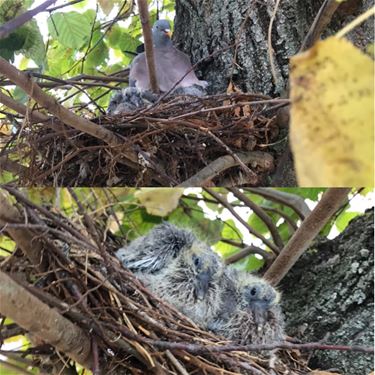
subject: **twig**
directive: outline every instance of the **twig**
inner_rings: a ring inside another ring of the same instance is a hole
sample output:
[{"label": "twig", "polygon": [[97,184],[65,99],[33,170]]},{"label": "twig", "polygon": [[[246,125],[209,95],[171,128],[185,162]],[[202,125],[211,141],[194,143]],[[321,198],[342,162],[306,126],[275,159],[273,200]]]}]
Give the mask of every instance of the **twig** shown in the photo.
[{"label": "twig", "polygon": [[159,88],[157,80],[156,71],[154,52],[153,45],[153,40],[152,33],[149,21],[149,16],[147,0],[137,0],[138,5],[144,38],[145,52],[148,70],[151,89],[154,93],[159,94]]},{"label": "twig", "polygon": [[[255,246],[251,245],[244,248],[238,252],[231,256],[225,259],[225,264],[231,264],[236,262],[252,254],[257,254],[262,256],[265,260],[268,263],[275,258],[274,254],[271,252],[269,252]],[[221,241],[223,242],[227,242],[222,239]]]},{"label": "twig", "polygon": [[[16,85],[27,93],[32,98],[37,102],[46,108],[63,122],[75,128],[102,140],[108,144],[113,145],[121,145],[123,142],[112,132],[102,127],[100,127],[88,120],[73,113],[64,107],[58,104],[55,98],[43,92],[43,90],[28,76],[10,64],[4,59],[0,57],[0,72],[9,78]],[[137,163],[137,157],[134,153],[126,152],[129,159]]]},{"label": "twig", "polygon": [[300,48],[300,52],[304,51],[308,49],[317,41],[324,30],[330,22],[334,13],[340,4],[340,2],[336,0],[325,0],[322,5],[313,22]]},{"label": "twig", "polygon": [[[238,161],[234,159],[231,155],[225,155],[227,156],[220,157],[212,162],[207,166],[202,169],[196,174],[177,186],[180,187],[191,187],[206,186],[211,180],[219,175],[224,171],[230,168],[238,165]],[[270,154],[258,151],[243,153],[236,153],[237,156],[244,164],[255,163],[266,169],[272,169],[274,161],[272,156]]]},{"label": "twig", "polygon": [[309,215],[311,211],[302,197],[300,196],[282,191],[266,188],[244,188],[248,191],[258,195],[262,196],[267,199],[287,206],[293,209],[302,220],[308,215]]},{"label": "twig", "polygon": [[275,252],[279,251],[278,250],[276,246],[257,231],[252,228],[235,210],[227,201],[226,199],[222,197],[219,193],[213,190],[208,188],[204,188],[205,191],[213,197],[229,211],[230,211],[233,216],[243,225],[244,225],[247,230],[256,237],[258,238],[266,245]]},{"label": "twig", "polygon": [[153,345],[161,349],[178,350],[184,350],[192,354],[201,355],[207,353],[219,353],[237,351],[256,352],[265,350],[284,349],[291,350],[289,349],[310,350],[326,350],[349,351],[366,353],[371,354],[375,352],[373,347],[356,346],[336,345],[317,343],[311,343],[297,344],[284,342],[280,342],[271,344],[259,344],[239,345],[235,344],[221,345],[202,345],[179,342],[174,342],[148,339],[142,336],[133,334],[129,330],[121,329],[124,327],[119,327],[122,333],[125,337],[151,345]]},{"label": "twig", "polygon": [[252,201],[236,187],[231,188],[227,189],[232,192],[235,196],[247,206],[261,219],[268,228],[273,239],[279,250],[277,253],[278,254],[284,245],[277,228],[265,211],[259,206]]},{"label": "twig", "polygon": [[375,6],[372,7],[352,21],[337,33],[335,36],[339,38],[343,37],[346,34],[359,25],[364,22],[370,17],[375,15]]},{"label": "twig", "polygon": [[24,24],[25,23],[32,19],[34,16],[43,11],[51,5],[57,1],[55,0],[48,0],[43,3],[35,8],[30,10],[7,22],[1,26],[0,27],[0,39],[4,38],[10,34],[13,31]]},{"label": "twig", "polygon": [[239,156],[234,153],[221,139],[212,133],[209,129],[203,127],[199,127],[201,131],[207,134],[212,138],[225,149],[228,154],[234,159],[250,179],[257,179],[257,174],[250,169],[245,163],[243,163]]},{"label": "twig", "polygon": [[297,225],[291,217],[281,210],[276,208],[261,206],[262,209],[266,211],[272,212],[277,214],[281,217],[287,222],[294,232],[298,229],[298,227]]},{"label": "twig", "polygon": [[273,25],[279,5],[280,1],[281,0],[276,0],[276,3],[272,14],[271,17],[268,30],[268,51],[271,69],[272,75],[274,82],[275,85],[277,85],[278,81],[275,65],[274,60],[274,53],[272,45],[272,31]]},{"label": "twig", "polygon": [[313,239],[318,235],[320,231],[333,215],[340,207],[344,200],[347,199],[348,193],[352,190],[349,188],[329,188],[324,194],[318,204],[307,218],[303,221],[301,225],[294,234],[275,261],[267,271],[264,277],[273,285],[277,285],[296,262],[308,247]]},{"label": "twig", "polygon": [[275,99],[271,99],[254,101],[246,102],[240,102],[228,105],[221,106],[217,107],[202,109],[198,111],[193,112],[177,116],[170,119],[171,120],[177,120],[183,118],[210,112],[220,110],[224,110],[244,106],[262,104],[270,104],[279,103],[286,104],[290,103],[290,99],[283,99],[277,98]]},{"label": "twig", "polygon": [[[0,291],[1,300],[6,302],[0,305],[0,312],[14,321],[20,326],[51,344],[85,367],[91,368],[92,359],[90,348],[91,347],[89,338],[82,329],[39,300],[29,292],[17,283],[8,275],[0,271],[0,278],[2,287]],[[29,314],[23,313],[27,309],[32,309],[32,316],[44,317],[42,319],[30,319]]]}]

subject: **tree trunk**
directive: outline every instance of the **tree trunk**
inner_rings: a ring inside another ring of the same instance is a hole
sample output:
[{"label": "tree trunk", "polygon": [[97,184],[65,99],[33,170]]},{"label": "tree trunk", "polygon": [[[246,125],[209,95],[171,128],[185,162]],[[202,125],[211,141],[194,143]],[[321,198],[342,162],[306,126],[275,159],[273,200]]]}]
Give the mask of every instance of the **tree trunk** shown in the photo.
[{"label": "tree trunk", "polygon": [[[213,93],[225,92],[231,76],[236,85],[244,91],[261,93],[273,96],[282,93],[288,79],[288,58],[297,53],[323,1],[304,0],[280,1],[272,29],[272,47],[275,51],[274,60],[277,82],[273,82],[269,57],[269,48],[267,40],[270,21],[275,5],[276,0],[261,1],[251,0],[176,0],[175,40],[177,47],[189,54],[195,63],[205,57],[217,52],[210,60],[203,62],[200,66],[200,77],[210,82],[210,89]],[[340,6],[324,36],[330,35],[347,23],[355,16],[371,6],[372,0],[349,0]],[[351,36],[362,49],[373,38],[373,26],[371,18],[361,27],[357,28]],[[236,58],[234,64],[235,48],[228,48],[237,40],[239,41]]]},{"label": "tree trunk", "polygon": [[[369,210],[364,215],[353,220],[343,232],[333,240],[321,240],[301,258],[284,279],[280,287],[283,292],[283,307],[286,318],[288,335],[297,337],[304,342],[314,342],[322,340],[331,343],[349,345],[360,345],[373,346],[373,307],[374,303],[373,282],[373,274],[374,260],[373,256],[374,212]],[[373,367],[373,357],[369,355],[348,352],[330,351],[317,351],[311,358],[310,364],[312,368],[332,369],[337,367],[343,374],[352,375],[365,375],[370,373]]]}]

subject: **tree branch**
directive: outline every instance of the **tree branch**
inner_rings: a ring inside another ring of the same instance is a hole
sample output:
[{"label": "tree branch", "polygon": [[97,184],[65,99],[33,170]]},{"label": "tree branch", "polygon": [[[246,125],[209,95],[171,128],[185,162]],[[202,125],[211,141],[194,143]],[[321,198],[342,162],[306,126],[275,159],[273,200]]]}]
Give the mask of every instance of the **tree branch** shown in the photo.
[{"label": "tree branch", "polygon": [[228,188],[234,195],[236,197],[252,210],[264,223],[268,228],[273,239],[278,248],[281,249],[285,246],[281,238],[277,228],[272,221],[272,220],[262,208],[253,202],[244,194],[237,188],[233,187],[234,188]]},{"label": "tree branch", "polygon": [[248,191],[261,196],[272,201],[285,205],[293,209],[298,215],[302,219],[309,215],[311,211],[306,203],[303,198],[297,195],[278,190],[267,188],[245,188],[244,190]]},{"label": "tree branch", "polygon": [[325,0],[315,18],[300,48],[300,52],[304,51],[308,49],[317,41],[324,30],[330,22],[333,15],[339,6],[340,2],[336,0]]},{"label": "tree branch", "polygon": [[301,225],[294,234],[280,254],[266,272],[264,277],[273,285],[277,285],[296,262],[308,247],[313,239],[318,235],[320,231],[329,220],[340,207],[344,200],[347,199],[348,193],[352,190],[349,188],[329,188],[324,194],[318,204],[307,218],[303,221]]},{"label": "tree branch", "polygon": [[34,16],[43,11],[51,5],[55,3],[57,1],[55,0],[48,0],[43,3],[35,8],[30,10],[7,22],[1,26],[0,27],[0,39],[4,38],[13,31],[24,24],[25,23],[32,19]]},{"label": "tree branch", "polygon": [[159,94],[159,88],[156,75],[156,68],[155,63],[153,41],[151,27],[149,21],[149,16],[147,0],[137,0],[138,5],[144,38],[145,52],[148,69],[150,83],[151,89],[154,93]]},{"label": "tree branch", "polygon": [[0,304],[0,310],[1,314],[13,320],[21,327],[42,340],[53,346],[58,350],[63,352],[86,368],[90,368],[92,363],[91,354],[91,345],[90,340],[83,330],[62,316],[55,310],[43,303],[17,283],[8,275],[0,271],[0,300],[4,301]]},{"label": "tree branch", "polygon": [[45,270],[45,263],[43,259],[43,245],[39,238],[30,229],[24,228],[14,228],[6,227],[10,224],[18,224],[26,222],[21,216],[17,209],[9,202],[9,195],[5,193],[5,191],[0,190],[0,225],[17,244],[33,265],[37,266],[41,270]]},{"label": "tree branch", "polygon": [[[274,254],[270,252],[268,252],[260,248],[251,245],[251,246],[244,247],[244,248],[235,254],[225,259],[225,264],[232,264],[252,254],[256,254],[260,255],[265,259],[266,263],[268,263],[275,258]],[[222,240],[221,240],[223,242],[227,242]]]},{"label": "tree branch", "polygon": [[[84,118],[78,116],[58,103],[56,99],[46,93],[28,76],[10,64],[4,59],[0,57],[0,72],[10,79],[12,82],[24,91],[32,98],[41,105],[46,108],[53,114],[63,122],[77,129],[103,141],[112,146],[122,146],[124,142],[112,132]],[[130,164],[130,166],[138,165],[138,157],[135,151],[122,148],[121,153]]]},{"label": "tree branch", "polygon": [[235,218],[242,224],[245,226],[248,231],[256,237],[260,239],[266,245],[276,253],[277,253],[278,250],[276,246],[262,235],[252,228],[249,225],[234,209],[220,194],[208,188],[204,188],[205,191],[213,197],[221,204],[230,211]]},{"label": "tree branch", "polygon": [[[179,187],[189,187],[206,186],[208,183],[210,181],[224,171],[232,167],[239,165],[239,162],[230,155],[225,155],[215,160],[191,177],[180,184]],[[274,162],[273,156],[265,152],[257,151],[253,151],[245,153],[236,153],[237,156],[244,164],[255,163],[265,169],[270,170],[273,168]]]},{"label": "tree branch", "polygon": [[259,344],[239,345],[235,344],[221,345],[203,345],[180,342],[173,342],[149,339],[131,332],[123,326],[119,328],[124,336],[130,339],[152,345],[165,350],[184,350],[192,354],[200,355],[208,353],[218,353],[236,351],[243,351],[250,352],[268,350],[280,349],[319,350],[328,350],[351,351],[371,354],[375,352],[373,347],[354,346],[336,345],[317,343],[310,343],[298,344],[283,342],[279,342],[271,344]]}]

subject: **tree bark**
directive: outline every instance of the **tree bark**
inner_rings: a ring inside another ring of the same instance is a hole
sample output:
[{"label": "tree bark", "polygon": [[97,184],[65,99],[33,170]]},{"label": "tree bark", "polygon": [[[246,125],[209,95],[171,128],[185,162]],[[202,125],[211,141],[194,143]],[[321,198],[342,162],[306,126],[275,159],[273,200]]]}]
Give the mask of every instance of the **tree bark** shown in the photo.
[{"label": "tree bark", "polygon": [[[297,53],[323,1],[306,0],[284,1],[280,2],[272,28],[272,47],[274,51],[274,64],[277,80],[277,85],[273,81],[269,56],[268,31],[270,21],[276,2],[275,0],[262,1],[236,0],[176,0],[176,17],[174,38],[178,48],[182,49],[191,56],[194,63],[215,52],[222,51],[200,65],[200,77],[210,82],[211,92],[224,92],[228,86],[229,80],[232,75],[234,83],[246,92],[257,92],[273,96],[281,94],[288,80],[289,62],[289,57]],[[356,16],[371,6],[371,0],[349,0],[340,6],[323,36],[331,35]],[[373,38],[373,21],[369,20],[363,25],[347,36],[363,49]],[[239,40],[237,52],[234,48],[228,48]]]},{"label": "tree bark", "polygon": [[[283,308],[285,313],[287,326],[287,334],[298,338],[305,342],[323,341],[336,344],[372,346],[374,338],[373,331],[373,308],[374,304],[373,281],[374,256],[373,258],[374,212],[369,210],[364,215],[353,220],[344,231],[336,238],[332,240],[322,239],[301,258],[283,280],[280,287],[283,292]],[[335,368],[345,375],[358,375],[369,374],[373,368],[373,356],[349,352],[325,351],[317,351],[310,360],[310,367],[315,368],[330,369]]]}]

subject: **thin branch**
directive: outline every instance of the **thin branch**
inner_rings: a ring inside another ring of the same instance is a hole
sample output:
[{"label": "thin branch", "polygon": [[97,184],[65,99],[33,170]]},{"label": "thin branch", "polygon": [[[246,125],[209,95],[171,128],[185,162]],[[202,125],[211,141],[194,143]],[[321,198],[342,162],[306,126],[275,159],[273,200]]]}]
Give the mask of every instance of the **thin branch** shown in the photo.
[{"label": "thin branch", "polygon": [[271,219],[263,209],[252,201],[236,187],[231,188],[227,189],[232,192],[235,196],[247,206],[262,220],[269,230],[272,237],[275,243],[279,249],[283,249],[284,245],[277,228]]},{"label": "thin branch", "polygon": [[[214,178],[218,176],[224,171],[232,167],[239,165],[239,162],[230,155],[226,155],[218,158],[202,169],[197,173],[188,179],[181,183],[178,187],[190,187],[207,186],[210,181]],[[273,157],[270,154],[258,151],[253,151],[245,153],[236,153],[237,156],[244,164],[255,163],[264,169],[269,170],[273,169],[274,161]]]},{"label": "thin branch", "polygon": [[30,20],[36,15],[44,10],[57,1],[55,0],[48,0],[43,3],[35,8],[30,10],[7,22],[1,26],[0,27],[0,39],[4,38],[10,34],[10,33]]},{"label": "thin branch", "polygon": [[293,231],[294,232],[299,228],[292,218],[281,210],[280,209],[263,206],[261,206],[262,209],[266,211],[272,212],[277,214],[285,220],[289,225]]},{"label": "thin branch", "polygon": [[276,3],[272,14],[271,17],[268,30],[268,51],[270,63],[274,84],[277,85],[278,81],[275,65],[274,60],[274,51],[272,45],[272,31],[273,25],[279,5],[280,1],[281,0],[276,0]]},{"label": "thin branch", "polygon": [[338,39],[342,37],[349,32],[359,25],[364,22],[370,17],[374,16],[375,14],[375,6],[372,7],[360,15],[352,21],[342,29],[335,35]]},{"label": "thin branch", "polygon": [[203,345],[178,342],[173,342],[149,339],[131,332],[123,326],[118,328],[124,336],[130,339],[158,347],[160,349],[168,349],[172,351],[179,350],[184,350],[192,354],[200,355],[208,353],[219,353],[237,351],[242,351],[251,352],[267,350],[281,349],[318,350],[326,350],[349,351],[366,353],[371,354],[375,353],[373,347],[356,346],[336,345],[317,343],[310,343],[298,344],[283,342],[279,342],[271,344],[259,344],[239,345],[235,344],[221,345]]},{"label": "thin branch", "polygon": [[31,263],[35,265],[41,270],[45,270],[45,262],[43,256],[43,246],[40,240],[30,229],[24,228],[19,229],[7,227],[12,223],[16,224],[20,224],[24,223],[26,219],[23,219],[18,211],[9,201],[10,196],[0,189],[0,227],[7,232],[10,236],[17,244],[30,261]]},{"label": "thin branch", "polygon": [[269,188],[245,188],[244,190],[248,191],[255,194],[262,196],[267,199],[287,206],[293,209],[301,219],[303,219],[310,214],[311,210],[307,205],[303,198],[297,195],[285,192],[285,191],[276,190]]},{"label": "thin branch", "polygon": [[149,16],[147,0],[137,0],[138,5],[144,38],[145,52],[148,70],[151,89],[154,93],[158,94],[160,92],[157,80],[156,74],[156,70],[154,53],[153,44],[153,40],[151,28],[149,20]]},{"label": "thin branch", "polygon": [[[4,59],[0,57],[0,72],[10,79],[16,85],[24,91],[38,103],[46,108],[63,122],[94,137],[102,140],[108,144],[114,146],[118,146],[124,143],[112,132],[84,118],[78,116],[64,107],[58,104],[57,100],[53,97],[47,94],[28,76],[10,64]],[[123,151],[127,158],[133,162],[137,163],[137,156],[135,152]]]},{"label": "thin branch", "polygon": [[213,197],[229,211],[230,211],[233,216],[243,225],[244,225],[247,230],[256,237],[258,238],[266,245],[276,253],[277,253],[278,249],[273,243],[268,240],[261,234],[252,228],[235,210],[227,201],[227,200],[214,190],[208,188],[204,188],[205,191]]},{"label": "thin branch", "polygon": [[346,200],[351,189],[349,188],[329,188],[324,194],[318,204],[307,218],[304,220],[275,261],[267,271],[265,274],[265,278],[273,285],[277,285],[293,266],[308,247],[313,239],[318,235],[320,231],[324,226],[341,206],[342,202]]},{"label": "thin branch", "polygon": [[300,52],[304,51],[308,49],[317,41],[324,30],[330,22],[333,15],[339,6],[340,2],[336,0],[325,0],[322,5],[313,22],[301,46]]},{"label": "thin branch", "polygon": [[[256,254],[260,255],[265,259],[266,263],[268,263],[274,259],[275,259],[275,257],[273,253],[251,245],[244,248],[235,254],[225,259],[225,264],[231,264],[236,262],[252,254]],[[225,240],[221,240],[222,242],[226,242]]]}]

